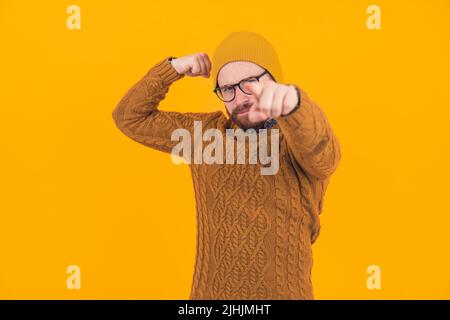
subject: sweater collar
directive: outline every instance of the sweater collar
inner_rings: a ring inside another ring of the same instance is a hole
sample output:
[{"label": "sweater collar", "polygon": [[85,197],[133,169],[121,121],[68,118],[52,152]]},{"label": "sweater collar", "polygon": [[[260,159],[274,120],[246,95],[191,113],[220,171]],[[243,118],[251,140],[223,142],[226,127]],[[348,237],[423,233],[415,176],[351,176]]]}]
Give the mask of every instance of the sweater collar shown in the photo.
[{"label": "sweater collar", "polygon": [[[274,127],[277,123],[277,122],[275,119],[271,118],[267,120],[264,123],[264,124],[259,128],[255,130],[258,131],[258,129],[269,129]],[[228,123],[227,128],[235,129],[242,129],[230,118],[228,118]],[[249,129],[243,129],[242,130],[246,131]]]}]

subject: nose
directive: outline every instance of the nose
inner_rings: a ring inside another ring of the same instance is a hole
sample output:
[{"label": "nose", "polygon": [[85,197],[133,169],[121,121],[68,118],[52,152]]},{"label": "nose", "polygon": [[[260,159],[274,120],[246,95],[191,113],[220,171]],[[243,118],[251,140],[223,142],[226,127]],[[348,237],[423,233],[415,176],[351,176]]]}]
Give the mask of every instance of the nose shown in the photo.
[{"label": "nose", "polygon": [[250,95],[248,95],[242,92],[239,87],[236,88],[235,97],[235,102],[238,106],[245,103],[249,101],[249,99]]}]

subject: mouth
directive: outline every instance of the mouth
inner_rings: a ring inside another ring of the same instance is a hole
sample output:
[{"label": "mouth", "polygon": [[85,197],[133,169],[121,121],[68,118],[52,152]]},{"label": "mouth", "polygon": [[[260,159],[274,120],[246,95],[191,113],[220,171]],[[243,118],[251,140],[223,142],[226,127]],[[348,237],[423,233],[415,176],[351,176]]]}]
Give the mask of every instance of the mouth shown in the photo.
[{"label": "mouth", "polygon": [[237,113],[238,116],[242,116],[248,114],[249,112],[249,110],[245,111],[244,111]]}]

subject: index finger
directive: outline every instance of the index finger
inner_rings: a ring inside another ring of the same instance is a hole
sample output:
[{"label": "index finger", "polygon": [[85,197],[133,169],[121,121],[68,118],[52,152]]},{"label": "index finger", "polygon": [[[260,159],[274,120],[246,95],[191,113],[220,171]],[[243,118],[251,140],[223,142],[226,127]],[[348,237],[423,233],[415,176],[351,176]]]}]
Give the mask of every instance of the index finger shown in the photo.
[{"label": "index finger", "polygon": [[263,85],[258,82],[246,82],[244,85],[244,89],[248,92],[252,93],[254,95],[258,98],[260,97],[263,91]]}]

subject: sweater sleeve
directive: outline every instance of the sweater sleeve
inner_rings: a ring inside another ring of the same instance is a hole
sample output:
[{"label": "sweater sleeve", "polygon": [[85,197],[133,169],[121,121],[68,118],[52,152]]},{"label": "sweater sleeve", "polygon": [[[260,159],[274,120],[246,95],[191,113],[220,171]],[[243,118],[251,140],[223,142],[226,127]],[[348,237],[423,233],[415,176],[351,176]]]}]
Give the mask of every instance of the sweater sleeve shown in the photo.
[{"label": "sweater sleeve", "polygon": [[323,110],[309,98],[305,91],[299,88],[300,97],[301,101],[300,106],[291,113],[285,116],[278,117],[277,121],[282,132],[286,139],[288,147],[288,151],[302,168],[309,174],[319,179],[327,179],[336,169],[341,157],[340,143],[332,129]]},{"label": "sweater sleeve", "polygon": [[189,113],[173,112],[158,110],[158,105],[165,97],[171,84],[184,76],[177,73],[170,63],[168,57],[155,65],[135,84],[131,87],[112,112],[113,119],[117,127],[127,136],[135,141],[152,148],[169,153],[173,150],[171,149],[179,142],[170,140],[173,130],[181,128],[186,129],[192,133],[194,125],[194,121],[202,121],[203,127],[207,127],[222,115],[221,111],[206,113]]}]

